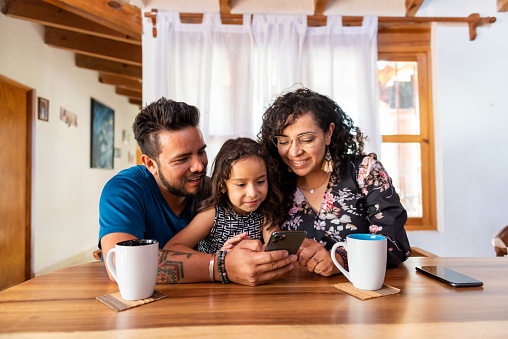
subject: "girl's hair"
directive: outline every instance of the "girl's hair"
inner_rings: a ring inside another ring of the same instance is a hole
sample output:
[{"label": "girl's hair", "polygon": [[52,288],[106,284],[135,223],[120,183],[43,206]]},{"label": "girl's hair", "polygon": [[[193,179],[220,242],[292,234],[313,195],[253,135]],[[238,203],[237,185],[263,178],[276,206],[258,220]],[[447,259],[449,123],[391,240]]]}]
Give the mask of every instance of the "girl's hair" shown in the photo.
[{"label": "girl's hair", "polygon": [[297,176],[293,173],[288,173],[288,167],[282,160],[275,145],[272,141],[275,136],[281,135],[284,128],[293,124],[300,116],[310,113],[322,131],[327,132],[331,123],[335,125],[329,148],[334,164],[334,172],[342,175],[344,168],[341,159],[346,155],[361,156],[363,152],[366,138],[359,128],[354,125],[353,121],[341,108],[338,104],[328,97],[306,88],[300,88],[293,92],[289,92],[278,97],[264,113],[261,130],[258,136],[260,142],[279,163],[281,173],[286,173],[279,178],[284,189],[283,194],[286,214],[293,204],[293,196],[296,189],[296,182]]},{"label": "girl's hair", "polygon": [[266,224],[269,230],[280,223],[281,219],[280,209],[282,202],[282,192],[279,184],[277,180],[278,176],[277,174],[278,164],[262,146],[257,142],[248,138],[228,139],[223,145],[214,160],[212,176],[207,182],[205,192],[208,192],[208,196],[200,204],[198,208],[198,213],[215,205],[223,206],[227,209],[232,209],[227,193],[223,193],[225,185],[225,181],[230,178],[232,167],[239,161],[251,157],[257,157],[263,160],[265,164],[267,174],[268,190],[266,198],[259,206],[258,211],[262,213],[266,220]]}]

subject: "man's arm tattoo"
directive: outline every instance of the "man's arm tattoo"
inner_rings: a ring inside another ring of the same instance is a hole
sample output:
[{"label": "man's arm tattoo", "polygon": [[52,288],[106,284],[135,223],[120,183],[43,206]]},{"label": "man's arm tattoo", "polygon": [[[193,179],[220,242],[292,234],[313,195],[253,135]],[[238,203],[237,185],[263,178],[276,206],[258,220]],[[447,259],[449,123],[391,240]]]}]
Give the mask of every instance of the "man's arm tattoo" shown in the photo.
[{"label": "man's arm tattoo", "polygon": [[195,254],[195,253],[178,252],[176,251],[166,250],[162,250],[160,251],[166,252],[166,256],[170,254],[168,253],[171,253],[171,256],[184,255],[186,255],[188,260],[191,256]]},{"label": "man's arm tattoo", "polygon": [[188,259],[195,253],[188,253],[178,252],[166,250],[160,250],[159,253],[158,274],[157,279],[157,283],[176,283],[184,277],[183,267],[183,263],[180,261],[176,261],[168,260],[168,256],[186,255]]}]

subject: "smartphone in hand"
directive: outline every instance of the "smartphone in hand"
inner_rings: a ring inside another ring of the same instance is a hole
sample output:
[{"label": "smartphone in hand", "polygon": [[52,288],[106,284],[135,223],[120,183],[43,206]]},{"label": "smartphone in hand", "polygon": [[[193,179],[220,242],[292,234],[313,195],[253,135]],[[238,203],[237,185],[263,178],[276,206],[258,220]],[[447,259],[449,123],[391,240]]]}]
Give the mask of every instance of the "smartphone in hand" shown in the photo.
[{"label": "smartphone in hand", "polygon": [[291,254],[296,254],[303,241],[306,237],[306,231],[278,231],[272,233],[268,243],[265,248],[265,251],[286,250]]},{"label": "smartphone in hand", "polygon": [[433,278],[454,287],[475,287],[482,286],[483,282],[457,272],[447,268],[443,266],[422,266],[420,267],[416,267],[416,270]]}]

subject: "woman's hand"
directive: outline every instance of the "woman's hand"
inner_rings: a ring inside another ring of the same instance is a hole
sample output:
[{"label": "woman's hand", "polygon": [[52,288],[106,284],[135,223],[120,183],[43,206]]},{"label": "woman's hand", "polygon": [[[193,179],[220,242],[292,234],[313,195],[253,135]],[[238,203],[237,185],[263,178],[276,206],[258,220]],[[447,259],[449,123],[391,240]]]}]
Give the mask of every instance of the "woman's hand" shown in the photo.
[{"label": "woman's hand", "polygon": [[[323,246],[323,245],[315,241],[316,240],[306,238],[302,244],[300,248],[299,255],[299,262],[302,267],[307,267],[308,271],[317,273],[323,276],[330,276],[336,274],[340,272],[333,262],[331,258],[330,254]],[[336,256],[339,263],[342,263],[342,259],[340,256]]]},{"label": "woman's hand", "polygon": [[243,233],[238,234],[227,240],[222,247],[221,250],[230,250],[240,243],[241,241],[246,240],[250,240],[250,236],[247,235],[247,232],[243,232]]}]

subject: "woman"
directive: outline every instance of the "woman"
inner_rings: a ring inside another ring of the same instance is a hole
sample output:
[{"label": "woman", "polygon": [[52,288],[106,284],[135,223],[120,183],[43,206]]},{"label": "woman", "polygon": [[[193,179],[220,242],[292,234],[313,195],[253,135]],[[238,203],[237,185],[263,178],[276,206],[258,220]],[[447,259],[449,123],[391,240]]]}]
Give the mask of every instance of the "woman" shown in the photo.
[{"label": "woman", "polygon": [[[353,125],[352,119],[331,99],[305,88],[279,96],[264,114],[260,138],[261,142],[279,162],[283,172],[280,179],[284,188],[284,222],[281,228],[292,230],[307,230],[307,238],[302,245],[303,249],[299,258],[300,264],[309,270],[324,276],[329,276],[340,272],[332,262],[329,251],[335,242],[344,241],[347,235],[353,233],[374,233],[386,236],[388,241],[387,267],[395,267],[410,256],[410,247],[404,227],[407,217],[406,213],[388,175],[374,153],[364,156],[363,151],[365,137],[359,129]],[[347,254],[341,246],[335,255],[338,261],[347,267]]]}]

